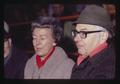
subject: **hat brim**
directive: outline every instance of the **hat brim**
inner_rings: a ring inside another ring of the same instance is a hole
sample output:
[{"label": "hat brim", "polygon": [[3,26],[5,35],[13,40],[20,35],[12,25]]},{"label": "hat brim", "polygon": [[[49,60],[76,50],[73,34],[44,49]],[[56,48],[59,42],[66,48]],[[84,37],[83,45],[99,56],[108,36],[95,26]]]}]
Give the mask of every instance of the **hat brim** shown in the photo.
[{"label": "hat brim", "polygon": [[70,23],[72,23],[72,25],[76,26],[75,25],[79,23],[78,21],[74,21]]}]

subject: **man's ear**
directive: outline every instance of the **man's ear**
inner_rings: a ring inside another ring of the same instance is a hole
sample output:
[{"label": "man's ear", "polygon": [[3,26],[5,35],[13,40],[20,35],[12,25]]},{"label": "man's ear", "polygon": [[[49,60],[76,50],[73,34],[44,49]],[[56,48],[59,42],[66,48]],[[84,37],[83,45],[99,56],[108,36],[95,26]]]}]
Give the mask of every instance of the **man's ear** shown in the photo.
[{"label": "man's ear", "polygon": [[101,43],[103,43],[107,41],[109,34],[107,31],[103,31],[105,32],[101,32],[101,37],[102,35],[101,39]]}]

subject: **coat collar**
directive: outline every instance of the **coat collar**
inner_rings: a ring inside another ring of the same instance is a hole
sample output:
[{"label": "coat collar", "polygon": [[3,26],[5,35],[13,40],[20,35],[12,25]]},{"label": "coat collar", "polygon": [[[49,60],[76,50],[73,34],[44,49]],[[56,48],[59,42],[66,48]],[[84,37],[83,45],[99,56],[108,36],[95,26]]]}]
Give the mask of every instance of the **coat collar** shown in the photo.
[{"label": "coat collar", "polygon": [[[107,44],[108,45],[106,42],[102,44],[97,47],[90,53],[89,57],[92,58],[95,56],[97,55],[95,54],[97,54],[106,48],[107,48]],[[81,64],[81,62],[85,59],[87,59],[81,55],[79,55],[79,57],[77,59],[77,65]]]}]

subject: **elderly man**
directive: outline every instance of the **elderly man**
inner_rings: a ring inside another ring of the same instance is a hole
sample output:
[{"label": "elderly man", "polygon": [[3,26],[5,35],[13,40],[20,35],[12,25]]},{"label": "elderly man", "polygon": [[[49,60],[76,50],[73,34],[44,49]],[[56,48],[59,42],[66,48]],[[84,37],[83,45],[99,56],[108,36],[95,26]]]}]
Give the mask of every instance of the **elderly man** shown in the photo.
[{"label": "elderly man", "polygon": [[111,26],[110,17],[107,13],[105,9],[99,6],[95,5],[89,5],[83,10],[80,16],[77,20],[78,21],[73,22],[73,24],[76,24],[76,28],[72,31],[72,35],[74,38],[74,40],[78,49],[79,57],[78,55],[77,61],[73,68],[72,72],[71,79],[113,79],[115,76],[115,55],[113,46],[111,40],[110,40],[112,36],[111,29],[110,30]]}]

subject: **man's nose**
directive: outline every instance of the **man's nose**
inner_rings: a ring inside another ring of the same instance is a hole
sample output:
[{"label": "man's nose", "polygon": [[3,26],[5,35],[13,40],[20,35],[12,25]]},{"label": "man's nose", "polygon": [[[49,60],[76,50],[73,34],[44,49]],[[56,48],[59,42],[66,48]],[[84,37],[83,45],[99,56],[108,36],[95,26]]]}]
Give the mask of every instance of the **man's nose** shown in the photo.
[{"label": "man's nose", "polygon": [[82,40],[82,39],[79,35],[78,33],[74,38],[74,41],[77,42]]}]

